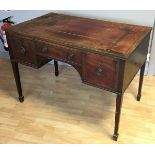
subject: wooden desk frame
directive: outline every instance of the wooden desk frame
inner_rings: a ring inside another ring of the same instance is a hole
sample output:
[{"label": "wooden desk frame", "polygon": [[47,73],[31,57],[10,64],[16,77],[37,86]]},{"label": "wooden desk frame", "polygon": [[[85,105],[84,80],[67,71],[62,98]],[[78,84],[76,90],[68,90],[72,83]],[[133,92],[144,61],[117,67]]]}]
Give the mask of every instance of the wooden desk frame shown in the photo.
[{"label": "wooden desk frame", "polygon": [[[105,49],[103,53],[90,49],[82,48],[84,49],[79,49],[76,47],[63,44],[61,45],[54,42],[50,43],[41,39],[36,39],[32,40],[31,36],[27,36],[21,32],[14,31],[14,27],[6,31],[9,46],[9,50],[11,61],[12,66],[17,88],[19,96],[19,101],[22,102],[24,101],[24,97],[22,91],[20,78],[18,64],[19,63],[36,68],[39,68],[50,60],[54,59],[55,70],[55,74],[57,77],[59,73],[58,69],[58,65],[57,61],[65,62],[72,65],[79,73],[81,77],[82,82],[103,89],[110,91],[116,94],[116,100],[115,123],[114,132],[113,136],[113,140],[117,141],[119,133],[118,134],[122,103],[123,99],[123,95],[125,91],[137,73],[140,68],[140,75],[138,92],[137,97],[137,101],[140,101],[143,79],[144,75],[145,65],[149,43],[151,28],[146,28],[147,32],[143,35],[141,33],[143,39],[137,43],[135,48],[133,48],[132,52],[124,57],[118,53],[113,51],[110,49]],[[31,56],[23,57],[26,55],[25,52],[32,49],[34,58],[30,62]],[[44,19],[48,17],[53,16],[53,14],[49,14],[37,19]],[[20,29],[24,25],[15,26],[15,29],[19,27]],[[21,41],[22,46],[18,45],[18,41]],[[95,23],[98,22],[95,20],[91,20]],[[72,17],[64,16],[69,19]],[[56,15],[55,19],[60,15]],[[84,20],[84,18],[80,18],[80,20]],[[42,49],[40,53],[37,52]],[[139,59],[135,58],[139,56]]]}]

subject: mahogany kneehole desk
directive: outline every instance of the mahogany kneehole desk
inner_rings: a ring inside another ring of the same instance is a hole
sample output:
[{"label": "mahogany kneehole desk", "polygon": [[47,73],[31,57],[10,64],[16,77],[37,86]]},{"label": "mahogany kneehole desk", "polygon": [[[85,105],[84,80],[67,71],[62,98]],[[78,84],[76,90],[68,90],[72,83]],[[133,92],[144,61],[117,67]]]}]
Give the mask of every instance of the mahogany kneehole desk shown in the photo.
[{"label": "mahogany kneehole desk", "polygon": [[19,63],[35,68],[39,68],[53,59],[55,66],[55,75],[58,76],[58,65],[57,61],[61,61],[72,65],[80,74],[82,82],[111,92],[116,93],[116,102],[115,123],[113,139],[117,141],[118,135],[119,124],[123,94],[139,70],[141,68],[137,100],[139,101],[141,97],[141,91],[145,66],[145,62],[147,57],[151,28],[149,27],[139,26],[105,21],[78,17],[53,13],[49,13],[49,14],[27,21],[9,28],[6,32],[9,47],[9,51],[14,75],[19,95],[19,101],[23,102],[24,98],[22,91],[18,66]]}]

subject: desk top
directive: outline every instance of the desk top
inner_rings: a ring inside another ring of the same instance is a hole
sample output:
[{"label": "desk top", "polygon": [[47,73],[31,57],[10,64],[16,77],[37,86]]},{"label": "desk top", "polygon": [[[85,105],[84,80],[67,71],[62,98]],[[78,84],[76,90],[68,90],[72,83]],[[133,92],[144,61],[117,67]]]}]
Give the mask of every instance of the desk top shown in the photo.
[{"label": "desk top", "polygon": [[127,58],[145,37],[150,33],[151,29],[150,27],[141,26],[125,24],[106,21],[91,19],[72,16],[53,13],[49,13],[51,14],[44,15],[40,17],[30,20],[14,26],[9,29],[18,33],[29,37],[33,37],[34,39],[38,39],[59,44],[72,47],[77,48],[84,50],[95,51],[100,52],[117,55],[123,58]]}]

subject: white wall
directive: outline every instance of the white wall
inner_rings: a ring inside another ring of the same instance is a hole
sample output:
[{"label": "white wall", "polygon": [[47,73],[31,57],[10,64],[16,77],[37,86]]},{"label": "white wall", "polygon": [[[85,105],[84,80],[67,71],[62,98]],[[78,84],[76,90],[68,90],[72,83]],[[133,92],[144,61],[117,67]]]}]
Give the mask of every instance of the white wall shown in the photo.
[{"label": "white wall", "polygon": [[123,11],[119,10],[120,11],[114,10],[95,10],[85,11],[79,10],[81,11],[73,10],[66,10],[64,11],[56,11],[54,12],[59,12],[67,14],[71,14],[81,16],[87,17],[100,19],[107,20],[111,20],[113,21],[126,23],[133,24],[137,24],[141,25],[152,26],[153,24],[153,20],[155,16],[155,10],[149,11],[140,11],[122,10]]},{"label": "white wall", "polygon": [[[148,71],[147,71],[147,75],[155,75],[155,34],[154,34],[154,36],[153,36],[153,45],[152,45],[152,49],[151,49],[151,57],[150,57],[150,61],[148,65]],[[155,33],[155,32],[154,32]]]},{"label": "white wall", "polygon": [[[22,22],[47,13],[50,12],[55,12],[59,13],[70,14],[78,16],[82,16],[92,18],[100,19],[109,20],[126,23],[133,24],[148,26],[152,26],[153,25],[153,21],[155,17],[155,10],[144,11],[134,11],[124,10],[120,11],[108,10],[101,10],[91,11],[93,10],[88,11],[80,10],[81,11],[75,10],[55,11],[42,10],[34,11],[28,11],[24,10],[26,11],[9,11],[11,12],[0,11],[0,19],[4,18],[11,15],[12,16],[14,16],[14,21],[18,23],[21,22]],[[155,43],[153,43],[152,52],[151,62],[149,70],[149,74],[155,74],[155,65],[153,64],[152,64],[155,60],[155,55],[153,51],[155,50]],[[0,51],[3,52],[4,52],[1,42],[0,44]],[[0,53],[0,57],[2,54],[3,53]],[[6,57],[6,54],[5,55]]]}]

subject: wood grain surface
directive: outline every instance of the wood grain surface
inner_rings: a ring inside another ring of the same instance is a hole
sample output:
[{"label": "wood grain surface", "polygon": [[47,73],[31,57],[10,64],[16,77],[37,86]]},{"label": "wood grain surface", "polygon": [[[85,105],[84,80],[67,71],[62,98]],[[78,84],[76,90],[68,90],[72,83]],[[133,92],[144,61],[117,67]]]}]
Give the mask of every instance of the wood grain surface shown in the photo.
[{"label": "wood grain surface", "polygon": [[128,57],[138,45],[146,36],[152,29],[148,27],[132,25],[113,22],[84,18],[67,15],[61,14],[51,13],[46,15],[45,15],[29,21],[13,26],[10,29],[20,34],[31,37],[31,38],[45,40],[49,42],[55,42],[58,44],[64,44],[75,48],[79,48],[84,50],[88,50],[97,51],[105,53],[106,52],[119,55],[123,57]]}]

